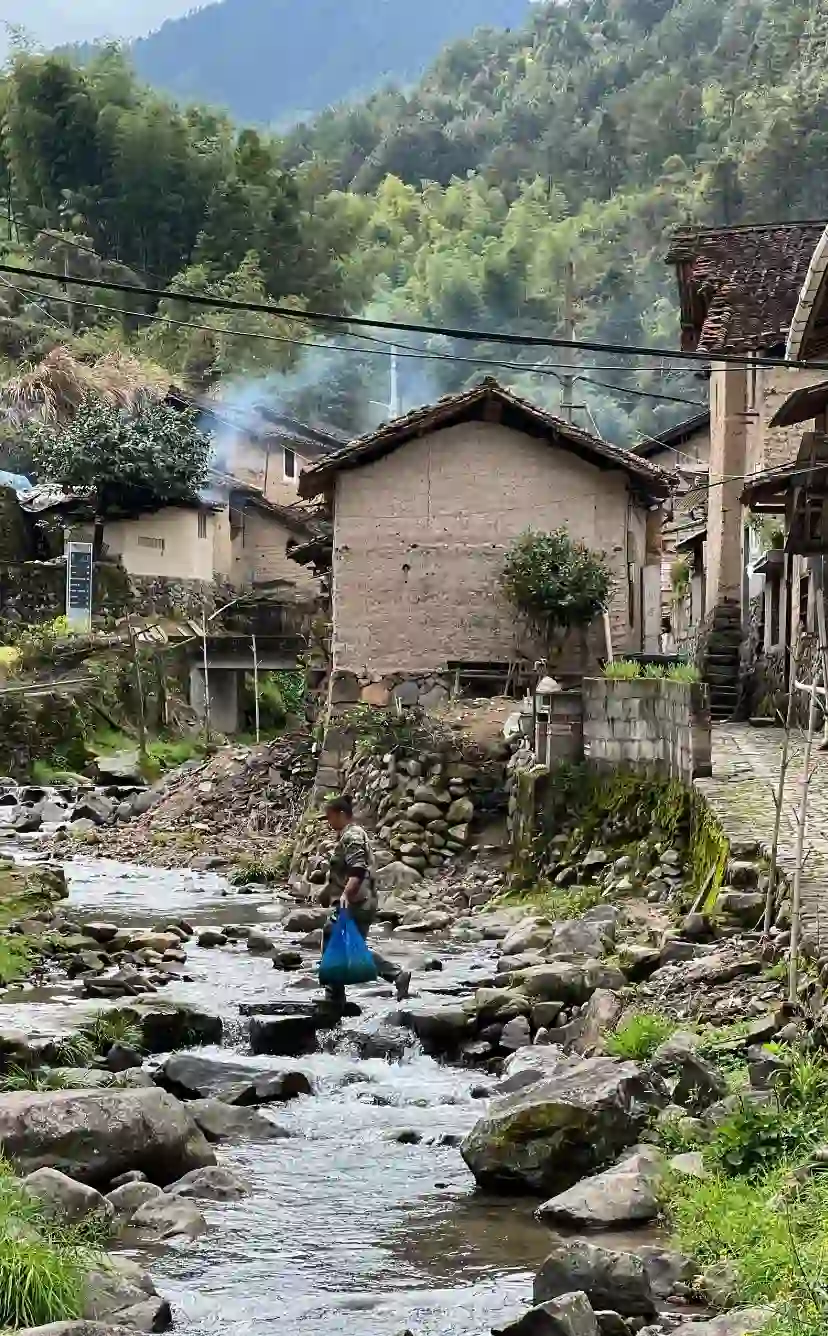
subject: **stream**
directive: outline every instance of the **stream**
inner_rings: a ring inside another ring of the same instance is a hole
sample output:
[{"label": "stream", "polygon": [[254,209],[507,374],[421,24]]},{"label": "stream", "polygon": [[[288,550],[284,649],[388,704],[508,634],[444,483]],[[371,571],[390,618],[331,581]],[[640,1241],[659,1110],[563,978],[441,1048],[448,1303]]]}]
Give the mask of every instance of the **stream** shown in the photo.
[{"label": "stream", "polygon": [[[512,1314],[531,1298],[532,1276],[549,1250],[550,1232],[533,1221],[531,1200],[490,1198],[478,1192],[455,1144],[486,1107],[471,1093],[481,1074],[440,1064],[415,1051],[403,1062],[355,1058],[340,1037],[327,1051],[299,1058],[246,1057],[239,1005],[293,995],[306,998],[315,981],[307,974],[285,975],[241,946],[206,951],[189,942],[187,970],[194,982],[174,982],[161,994],[220,1012],[225,1022],[224,1055],[257,1069],[300,1068],[313,1077],[317,1093],[277,1108],[276,1120],[292,1132],[292,1139],[221,1147],[219,1161],[240,1170],[252,1185],[251,1195],[234,1205],[207,1206],[209,1233],[187,1246],[134,1255],[150,1269],[160,1292],[173,1302],[177,1324],[190,1335],[281,1336],[396,1336],[484,1336],[498,1318]],[[102,861],[74,861],[66,864],[73,918],[142,925],[183,916],[195,926],[248,922],[266,926],[278,943],[294,945],[267,917],[273,893],[239,894],[215,875],[145,868]],[[414,993],[446,994],[491,971],[490,945],[456,946],[447,940],[398,944],[393,940],[386,953],[416,964],[429,954],[442,958],[442,972],[415,973]],[[56,988],[24,989],[0,998],[0,1018],[22,1030],[51,1033],[76,1029],[83,1013],[101,1005],[80,1000],[71,983]],[[363,1008],[362,1024],[395,1008],[390,988],[379,984],[351,993]],[[394,1136],[408,1130],[422,1134],[421,1144],[400,1144]]]}]

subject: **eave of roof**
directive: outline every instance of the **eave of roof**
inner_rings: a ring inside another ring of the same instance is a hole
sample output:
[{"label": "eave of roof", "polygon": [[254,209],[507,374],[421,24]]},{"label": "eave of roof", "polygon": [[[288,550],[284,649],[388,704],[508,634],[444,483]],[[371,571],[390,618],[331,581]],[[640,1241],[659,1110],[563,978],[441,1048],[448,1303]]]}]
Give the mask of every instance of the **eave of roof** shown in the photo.
[{"label": "eave of roof", "polygon": [[811,386],[800,388],[794,391],[785,399],[771,419],[769,427],[783,427],[809,421],[828,407],[828,379]]},{"label": "eave of roof", "polygon": [[713,355],[717,352],[767,352],[784,348],[812,257],[826,227],[825,219],[777,224],[755,224],[732,227],[683,229],[674,236],[665,260],[676,268],[680,299],[683,349]]},{"label": "eave of roof", "polygon": [[471,389],[440,400],[387,423],[371,434],[357,439],[341,450],[300,474],[299,497],[309,498],[323,493],[339,471],[360,467],[383,457],[415,438],[460,422],[474,420],[484,416],[487,406],[497,407],[516,418],[522,429],[545,440],[551,445],[571,451],[601,469],[619,469],[627,473],[639,487],[655,499],[665,498],[671,490],[671,478],[665,471],[628,451],[601,440],[504,389],[494,380],[488,378]]},{"label": "eave of roof", "polygon": [[637,443],[632,447],[632,451],[640,458],[647,458],[665,449],[679,446],[700,432],[710,428],[710,412],[705,411],[670,428]]}]

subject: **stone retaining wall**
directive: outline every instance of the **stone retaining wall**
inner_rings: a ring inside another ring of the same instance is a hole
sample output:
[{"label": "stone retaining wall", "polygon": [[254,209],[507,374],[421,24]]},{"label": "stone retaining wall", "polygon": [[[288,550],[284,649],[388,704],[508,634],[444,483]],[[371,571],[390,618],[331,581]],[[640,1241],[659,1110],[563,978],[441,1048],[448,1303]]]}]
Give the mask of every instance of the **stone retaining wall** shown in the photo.
[{"label": "stone retaining wall", "polygon": [[628,768],[690,784],[695,777],[711,774],[711,739],[708,689],[705,684],[677,682],[664,679],[611,680],[602,678],[584,680],[584,752],[586,759],[599,769]]}]

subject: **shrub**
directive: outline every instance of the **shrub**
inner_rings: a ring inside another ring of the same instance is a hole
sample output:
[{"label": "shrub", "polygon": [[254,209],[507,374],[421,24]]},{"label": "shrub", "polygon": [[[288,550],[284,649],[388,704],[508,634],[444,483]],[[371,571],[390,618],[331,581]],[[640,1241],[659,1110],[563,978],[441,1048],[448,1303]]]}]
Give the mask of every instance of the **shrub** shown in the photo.
[{"label": "shrub", "polygon": [[628,681],[640,678],[642,674],[641,664],[636,661],[625,660],[621,659],[608,663],[604,666],[603,675],[608,680]]},{"label": "shrub", "polygon": [[0,1162],[0,1327],[14,1329],[35,1327],[78,1318],[82,1310],[84,1279],[93,1259],[89,1246],[91,1234],[81,1229],[69,1230],[47,1219],[36,1202],[30,1197],[5,1162]]},{"label": "shrub", "polygon": [[284,882],[290,870],[294,851],[294,844],[288,840],[281,842],[273,854],[267,857],[254,857],[241,860],[230,873],[228,879],[234,885],[257,884],[270,885]]},{"label": "shrub", "polygon": [[733,1116],[719,1126],[709,1145],[707,1154],[710,1161],[724,1173],[747,1175],[766,1172],[775,1165],[792,1161],[805,1155],[828,1135],[828,1066],[819,1059],[794,1058],[785,1079],[777,1086],[777,1099],[768,1105],[756,1105],[746,1100],[741,1102]]},{"label": "shrub", "polygon": [[629,1016],[607,1040],[607,1051],[614,1056],[641,1061],[649,1060],[660,1045],[676,1030],[676,1022],[665,1016],[646,1013],[639,1013]]}]

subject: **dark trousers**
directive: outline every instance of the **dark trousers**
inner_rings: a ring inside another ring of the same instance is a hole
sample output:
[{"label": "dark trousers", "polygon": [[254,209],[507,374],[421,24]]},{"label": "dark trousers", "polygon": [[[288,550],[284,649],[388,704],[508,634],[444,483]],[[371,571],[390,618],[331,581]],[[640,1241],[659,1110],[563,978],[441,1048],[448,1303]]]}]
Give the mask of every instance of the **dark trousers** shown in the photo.
[{"label": "dark trousers", "polygon": [[[375,918],[376,909],[356,904],[347,911],[365,941]],[[402,972],[402,967],[388,960],[371,948],[379,977],[388,982],[395,983]],[[339,908],[337,909],[323,928],[323,951],[327,946]],[[345,987],[327,989],[330,995],[337,998],[345,997]]]}]

